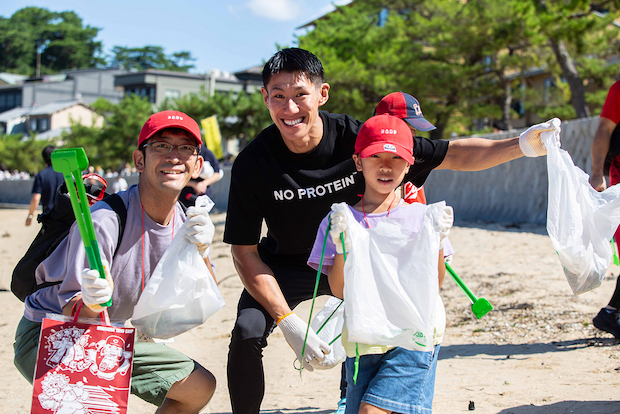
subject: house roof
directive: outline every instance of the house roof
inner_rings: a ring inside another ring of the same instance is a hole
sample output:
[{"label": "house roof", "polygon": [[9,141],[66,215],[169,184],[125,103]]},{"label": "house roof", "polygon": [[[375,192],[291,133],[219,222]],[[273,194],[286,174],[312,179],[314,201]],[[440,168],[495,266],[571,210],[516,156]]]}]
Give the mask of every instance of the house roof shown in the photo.
[{"label": "house roof", "polygon": [[65,101],[58,101],[52,102],[44,105],[32,107],[28,115],[32,116],[39,115],[47,115],[52,114],[73,106],[78,105],[85,105],[79,100],[69,100]]},{"label": "house roof", "polygon": [[23,116],[27,116],[30,111],[30,108],[15,107],[15,108],[10,109],[1,113],[0,114],[0,122],[5,123],[17,118],[19,118]]},{"label": "house roof", "polygon": [[3,72],[1,73],[0,74],[0,84],[4,84],[13,85],[23,82],[27,77],[28,76],[16,74]]},{"label": "house roof", "polygon": [[71,132],[71,131],[70,127],[62,127],[64,128],[59,128],[51,130],[50,130],[40,133],[37,134],[35,139],[38,140],[49,140],[53,138],[60,137],[65,131],[67,132]]}]

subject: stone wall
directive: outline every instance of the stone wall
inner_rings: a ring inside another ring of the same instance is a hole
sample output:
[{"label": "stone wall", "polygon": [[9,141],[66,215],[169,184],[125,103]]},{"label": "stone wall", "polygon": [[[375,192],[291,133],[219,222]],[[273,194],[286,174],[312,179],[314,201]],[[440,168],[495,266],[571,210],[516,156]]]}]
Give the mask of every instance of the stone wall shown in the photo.
[{"label": "stone wall", "polygon": [[[546,157],[532,158],[525,157],[498,166],[488,170],[475,172],[460,172],[445,170],[436,170],[431,173],[424,186],[428,202],[443,200],[454,207],[456,223],[463,220],[479,220],[491,222],[544,224],[546,220],[548,182],[547,178]],[[590,149],[592,140],[598,124],[598,117],[563,122],[561,136],[562,148],[570,153],[576,165],[589,174],[591,168]],[[32,180],[24,181],[0,181],[0,203],[21,204],[29,204]],[[218,211],[226,212],[230,182],[230,167],[224,167],[224,178],[212,186],[212,195]],[[500,139],[516,136],[520,131],[483,136],[492,139]],[[137,177],[130,177],[129,184],[137,182]]]}]

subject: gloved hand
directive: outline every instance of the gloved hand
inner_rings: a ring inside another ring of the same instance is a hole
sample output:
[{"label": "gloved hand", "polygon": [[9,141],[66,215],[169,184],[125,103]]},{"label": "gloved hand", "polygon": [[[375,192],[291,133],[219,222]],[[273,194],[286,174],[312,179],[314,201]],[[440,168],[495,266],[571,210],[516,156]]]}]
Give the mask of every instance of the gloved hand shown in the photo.
[{"label": "gloved hand", "polygon": [[443,247],[444,241],[448,235],[453,224],[454,218],[453,208],[450,206],[445,206],[441,215],[438,220],[439,229],[440,235],[440,249],[444,248]]},{"label": "gloved hand", "polygon": [[332,211],[329,217],[330,221],[330,230],[329,232],[338,254],[344,254],[343,245],[340,234],[344,233],[344,246],[347,253],[351,250],[351,242],[348,236],[347,225],[344,213],[337,211]]},{"label": "gloved hand", "polygon": [[87,305],[92,310],[98,313],[102,312],[106,307],[100,305],[110,301],[112,297],[114,284],[109,273],[109,264],[104,259],[103,263],[105,275],[105,279],[99,277],[99,272],[95,269],[84,269],[82,273],[82,284],[81,291],[83,303]]},{"label": "gloved hand", "polygon": [[203,258],[206,258],[208,254],[208,249],[212,242],[215,230],[215,228],[209,216],[209,208],[205,207],[197,207],[193,206],[188,208],[186,214],[188,218],[186,222],[187,230],[187,239],[198,247],[199,252]]},{"label": "gloved hand", "polygon": [[304,359],[302,360],[302,350],[308,326],[305,322],[303,322],[296,314],[292,313],[280,321],[278,325],[282,331],[288,344],[295,352],[300,362],[304,361],[303,367],[309,371],[315,370],[312,366],[313,361],[320,362],[325,359],[325,354],[329,354],[331,350],[328,344],[321,340],[312,329],[309,329],[305,348]]},{"label": "gloved hand", "polygon": [[531,127],[519,135],[519,146],[521,150],[526,157],[536,157],[548,154],[547,153],[547,149],[543,143],[543,139],[548,139],[551,134],[558,144],[560,143],[561,122],[559,118],[554,118],[546,122],[531,126]]},{"label": "gloved hand", "polygon": [[[338,360],[334,358],[328,357],[326,356],[324,360],[323,361],[319,361],[315,359],[310,360],[310,365],[311,365],[313,369],[322,370],[326,370],[334,368],[334,367],[342,364],[342,360]],[[330,352],[328,353],[331,353],[331,348],[330,346]]]}]

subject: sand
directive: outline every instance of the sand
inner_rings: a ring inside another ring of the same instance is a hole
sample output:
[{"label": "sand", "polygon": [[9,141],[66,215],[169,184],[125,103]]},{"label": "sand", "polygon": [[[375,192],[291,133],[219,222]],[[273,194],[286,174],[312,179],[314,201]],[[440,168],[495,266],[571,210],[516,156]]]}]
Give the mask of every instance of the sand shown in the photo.
[{"label": "sand", "polygon": [[[620,413],[620,342],[590,325],[592,318],[611,296],[619,269],[612,265],[601,287],[578,297],[572,294],[544,227],[531,226],[511,227],[485,223],[457,223],[449,236],[456,251],[453,267],[477,296],[488,299],[495,309],[480,320],[475,319],[465,296],[447,275],[441,293],[446,307],[448,324],[439,358],[433,411],[440,414],[467,412],[472,403],[477,413]],[[225,215],[219,214],[213,217],[216,224],[216,233],[212,256],[216,264],[219,287],[227,305],[201,326],[176,338],[172,346],[186,353],[213,372],[219,382],[214,397],[203,413],[231,413],[226,381],[226,364],[228,347],[242,285],[232,263],[229,247],[221,242]],[[16,326],[23,312],[23,305],[9,290],[12,270],[38,231],[38,226],[24,227],[27,210],[0,210],[0,301],[3,305],[3,316],[0,322],[0,372],[4,372],[5,380],[0,383],[0,411],[4,413],[29,413],[33,388],[14,368],[12,345]],[[339,398],[340,369],[300,373],[293,368],[294,354],[277,328],[264,352],[266,392],[261,409],[268,413],[332,413]],[[132,396],[128,412],[138,414],[155,412],[154,407]],[[311,304],[306,301],[296,312],[306,320]],[[320,309],[326,298],[319,298],[316,307]]]}]

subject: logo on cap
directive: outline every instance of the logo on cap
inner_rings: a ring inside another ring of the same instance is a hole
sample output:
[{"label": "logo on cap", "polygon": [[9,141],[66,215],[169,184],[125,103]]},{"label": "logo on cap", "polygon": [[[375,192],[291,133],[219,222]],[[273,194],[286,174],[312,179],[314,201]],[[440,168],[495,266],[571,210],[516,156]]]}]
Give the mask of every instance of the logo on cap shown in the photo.
[{"label": "logo on cap", "polygon": [[183,117],[181,116],[177,116],[179,115],[174,116],[168,115],[167,119],[170,119],[183,120]]},{"label": "logo on cap", "polygon": [[413,105],[413,109],[416,116],[421,116],[422,114],[422,112],[419,104],[418,103],[414,103]]},{"label": "logo on cap", "polygon": [[396,147],[392,144],[384,144],[383,147],[384,150],[387,151],[392,152],[396,152]]},{"label": "logo on cap", "polygon": [[393,135],[397,134],[397,131],[395,129],[391,129],[387,128],[389,129],[381,129],[380,133],[383,134],[388,134]]}]

